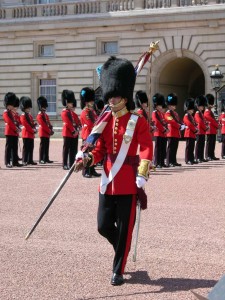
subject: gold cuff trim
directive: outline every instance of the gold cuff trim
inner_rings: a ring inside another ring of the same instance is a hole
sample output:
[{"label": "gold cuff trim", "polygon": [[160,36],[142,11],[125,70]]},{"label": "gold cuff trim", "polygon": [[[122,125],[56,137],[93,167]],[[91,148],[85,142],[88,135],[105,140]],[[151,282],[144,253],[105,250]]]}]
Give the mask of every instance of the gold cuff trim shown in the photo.
[{"label": "gold cuff trim", "polygon": [[140,164],[138,168],[138,176],[142,176],[143,177],[147,180],[149,176],[150,172],[151,161],[150,160],[142,159],[140,162]]}]

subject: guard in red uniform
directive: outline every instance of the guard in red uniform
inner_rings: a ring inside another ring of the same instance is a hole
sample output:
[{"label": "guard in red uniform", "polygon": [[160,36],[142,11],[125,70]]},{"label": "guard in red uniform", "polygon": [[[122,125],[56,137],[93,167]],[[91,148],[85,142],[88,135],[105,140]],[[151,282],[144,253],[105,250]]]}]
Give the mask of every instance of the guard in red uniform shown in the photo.
[{"label": "guard in red uniform", "polygon": [[197,127],[197,123],[195,121],[193,116],[195,108],[195,102],[193,98],[190,98],[185,101],[184,107],[186,112],[184,116],[183,121],[184,125],[186,126],[184,134],[184,138],[186,138],[185,158],[186,165],[187,164],[192,165],[198,162],[194,160],[194,151],[195,145],[196,135],[198,131]]},{"label": "guard in red uniform", "polygon": [[[93,89],[88,87],[84,87],[80,92],[80,96],[82,112],[81,111],[80,119],[82,127],[81,134],[82,140],[85,141],[91,132],[92,128],[93,128],[94,124],[98,117],[94,109],[94,107],[95,93]],[[95,177],[99,177],[102,175],[98,173],[97,173],[95,169],[94,164],[93,166],[84,168],[83,172],[83,176],[87,178]]]},{"label": "guard in red uniform", "polygon": [[40,139],[39,154],[39,162],[40,164],[53,163],[53,161],[49,159],[49,154],[50,136],[54,135],[53,127],[46,112],[48,105],[47,99],[45,97],[41,96],[37,99],[37,103],[39,108],[39,112],[36,118],[39,125],[39,129],[38,131]]},{"label": "guard in red uniform", "polygon": [[155,141],[154,156],[154,165],[158,168],[167,167],[167,165],[165,165],[164,158],[163,146],[164,144],[165,135],[168,131],[168,127],[166,122],[164,118],[164,114],[162,112],[162,108],[165,103],[165,99],[163,95],[159,93],[156,93],[153,97],[152,99],[154,108],[154,110],[152,113],[152,119],[154,122],[156,129],[154,132]]},{"label": "guard in red uniform", "polygon": [[206,144],[206,148],[205,155],[207,160],[210,161],[215,160],[219,160],[219,158],[215,157],[215,153],[216,137],[217,131],[219,127],[218,122],[215,117],[213,111],[212,113],[212,109],[214,106],[214,96],[211,94],[207,94],[206,97],[207,103],[207,107],[204,113],[204,116],[206,120],[208,123],[208,130],[206,131],[207,139]]},{"label": "guard in red uniform", "polygon": [[69,170],[72,166],[74,164],[77,148],[78,139],[79,131],[79,124],[76,124],[74,120],[73,109],[74,109],[75,97],[74,92],[70,90],[63,90],[62,95],[62,103],[66,108],[63,109],[61,113],[61,117],[63,122],[62,137],[63,135],[63,169],[65,170]]},{"label": "guard in red uniform", "polygon": [[[149,169],[152,158],[153,147],[148,125],[145,118],[137,114],[130,111],[134,107],[133,94],[136,76],[134,67],[128,60],[111,57],[103,66],[101,72],[101,85],[105,103],[108,103],[112,112],[110,118],[97,142],[96,146],[89,155],[89,164],[94,164],[104,159],[102,178],[99,190],[98,227],[99,233],[108,240],[113,247],[115,253],[113,263],[113,274],[111,280],[111,285],[120,285],[124,282],[123,275],[131,243],[133,227],[135,222],[136,204],[137,190],[145,185],[149,175]],[[139,154],[137,156],[138,146],[140,146]]]},{"label": "guard in red uniform", "polygon": [[23,164],[24,166],[31,165],[37,165],[37,164],[33,159],[34,142],[35,134],[38,130],[36,128],[37,124],[33,122],[35,121],[30,113],[32,106],[32,102],[30,98],[26,96],[24,96],[20,98],[20,108],[23,112],[21,116],[20,115],[20,120],[23,127],[22,128],[23,148],[22,158]]},{"label": "guard in red uniform", "polygon": [[14,116],[14,107],[16,100],[16,95],[13,93],[9,92],[5,95],[4,100],[4,105],[6,109],[3,114],[3,118],[5,123],[5,135],[6,139],[5,152],[5,164],[7,168],[11,168],[14,166],[18,166],[22,165],[18,163],[17,156],[17,150],[18,140],[19,130],[16,124],[16,120]]},{"label": "guard in red uniform", "polygon": [[[22,125],[20,119],[20,114],[18,113],[19,103],[19,99],[17,96],[14,104],[12,112],[13,114],[13,116],[15,120],[15,125],[17,126],[18,132],[17,140],[16,153],[16,162],[15,160],[14,165],[18,167],[22,167],[23,165],[24,164],[20,164],[19,161],[22,161],[22,158],[19,157],[18,152],[19,144],[20,146],[19,139],[19,134],[22,130]],[[21,149],[20,150],[21,152]]]},{"label": "guard in red uniform", "polygon": [[181,137],[181,130],[185,130],[185,125],[181,122],[177,112],[175,112],[178,100],[176,94],[172,93],[168,95],[166,99],[166,103],[168,107],[168,109],[165,114],[165,119],[168,125],[168,129],[167,138],[168,142],[167,149],[167,166],[170,167],[181,166],[181,164],[177,163],[177,151],[179,143],[179,141]]},{"label": "guard in red uniform", "polygon": [[73,102],[73,107],[71,112],[73,117],[73,122],[74,126],[76,129],[76,134],[77,136],[75,138],[75,157],[78,151],[78,147],[79,131],[80,131],[82,126],[81,125],[80,119],[79,118],[75,111],[77,106],[77,101],[75,98]]},{"label": "guard in red uniform", "polygon": [[195,100],[196,112],[194,116],[195,121],[197,124],[198,132],[196,133],[196,137],[195,156],[195,161],[199,162],[197,163],[205,162],[208,160],[204,159],[205,137],[207,129],[207,123],[204,117],[204,111],[206,104],[206,99],[204,95],[199,95]]},{"label": "guard in red uniform", "polygon": [[221,158],[224,159],[225,159],[225,99],[222,99],[221,104],[221,113],[219,117],[219,123],[221,127],[221,136],[222,134],[221,141],[222,145],[221,150]]},{"label": "guard in red uniform", "polygon": [[153,119],[152,121],[149,115],[148,104],[148,99],[147,95],[145,91],[140,90],[136,92],[135,97],[135,103],[137,108],[137,113],[143,115],[147,121],[147,122],[149,125],[149,130],[152,137],[155,130],[155,125]]}]

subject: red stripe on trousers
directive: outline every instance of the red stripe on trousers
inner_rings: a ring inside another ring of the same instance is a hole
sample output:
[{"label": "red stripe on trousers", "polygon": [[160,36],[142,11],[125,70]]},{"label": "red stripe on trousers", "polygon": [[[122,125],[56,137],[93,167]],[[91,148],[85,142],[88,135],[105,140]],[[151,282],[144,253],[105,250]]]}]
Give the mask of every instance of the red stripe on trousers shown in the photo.
[{"label": "red stripe on trousers", "polygon": [[133,195],[132,200],[131,210],[130,215],[127,238],[125,251],[122,262],[121,273],[122,275],[124,272],[125,267],[127,260],[127,259],[130,249],[132,237],[133,227],[134,229],[134,224],[136,213],[136,195]]}]

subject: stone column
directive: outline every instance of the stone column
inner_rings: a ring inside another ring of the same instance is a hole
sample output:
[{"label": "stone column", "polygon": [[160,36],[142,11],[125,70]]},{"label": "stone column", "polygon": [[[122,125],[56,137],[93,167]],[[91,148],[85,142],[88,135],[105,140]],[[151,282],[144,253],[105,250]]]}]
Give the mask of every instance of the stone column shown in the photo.
[{"label": "stone column", "polygon": [[101,0],[100,5],[100,12],[103,13],[107,12],[108,11],[107,7],[108,9],[108,5],[109,1],[107,0]]},{"label": "stone column", "polygon": [[134,9],[136,10],[141,9],[145,9],[145,0],[134,0]]}]

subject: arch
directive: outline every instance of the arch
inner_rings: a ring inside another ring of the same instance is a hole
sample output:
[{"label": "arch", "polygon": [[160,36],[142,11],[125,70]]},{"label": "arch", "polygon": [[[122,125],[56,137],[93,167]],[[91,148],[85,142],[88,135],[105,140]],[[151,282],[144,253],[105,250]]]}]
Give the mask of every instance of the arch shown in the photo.
[{"label": "arch", "polygon": [[147,81],[147,85],[146,87],[150,94],[150,98],[157,92],[161,92],[166,96],[169,92],[174,92],[178,94],[178,99],[180,99],[178,107],[178,113],[183,114],[183,101],[188,97],[195,97],[199,94],[203,94],[209,91],[210,82],[210,78],[207,67],[203,61],[194,53],[187,50],[171,50],[163,53],[158,56],[153,62],[151,68],[151,75],[148,71]]}]

